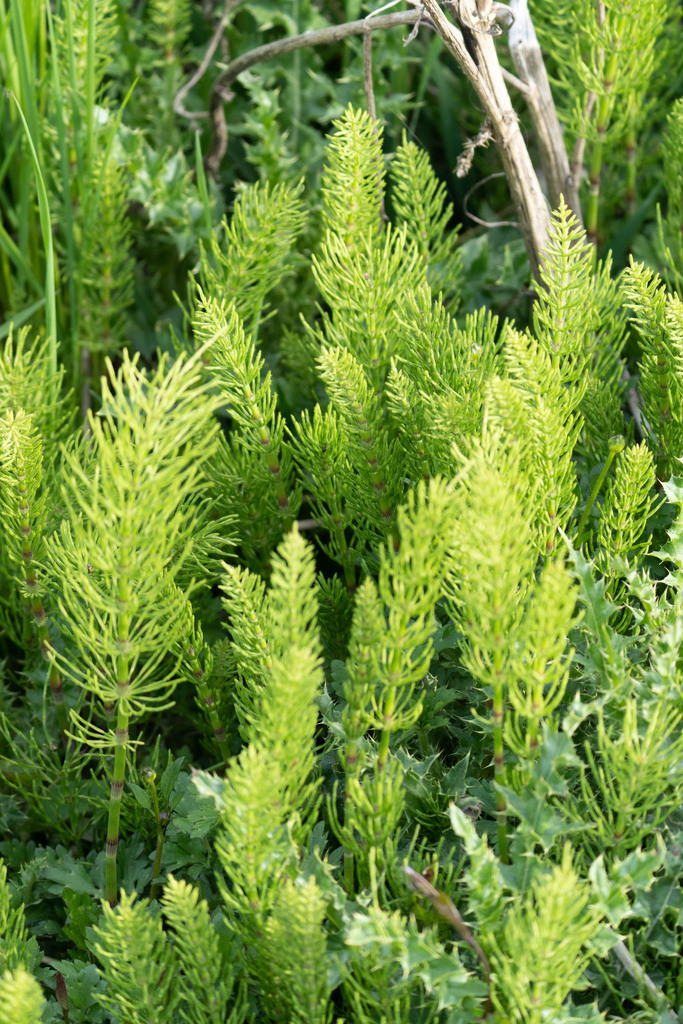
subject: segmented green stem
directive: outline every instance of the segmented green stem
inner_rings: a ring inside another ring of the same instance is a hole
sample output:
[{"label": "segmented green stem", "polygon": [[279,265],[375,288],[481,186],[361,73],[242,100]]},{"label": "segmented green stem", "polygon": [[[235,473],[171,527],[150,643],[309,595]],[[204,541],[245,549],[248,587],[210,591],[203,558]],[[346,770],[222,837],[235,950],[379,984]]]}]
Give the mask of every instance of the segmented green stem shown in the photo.
[{"label": "segmented green stem", "polygon": [[128,726],[129,719],[123,709],[123,702],[119,701],[115,734],[115,747],[114,766],[111,781],[106,847],[105,868],[105,896],[111,907],[115,907],[118,899],[117,874],[117,852],[118,848],[121,805],[125,778],[126,756],[129,735]]},{"label": "segmented green stem", "polygon": [[203,667],[193,646],[189,644],[186,649],[194,682],[196,686],[198,696],[208,715],[213,731],[215,740],[224,762],[227,766],[231,756],[226,734],[216,708],[215,700],[211,689],[207,683]]},{"label": "segmented green stem", "polygon": [[[505,640],[503,636],[500,622],[496,620],[494,628],[496,643],[494,654],[494,666],[495,678],[493,689],[492,719],[493,723],[494,775],[496,783],[500,786],[504,784],[505,776],[503,726],[504,704],[504,675],[502,648]],[[506,801],[502,792],[497,789],[496,798],[497,832],[498,836],[499,856],[503,863],[509,863],[506,824]]]},{"label": "segmented green stem", "polygon": [[632,94],[629,98],[629,115],[625,146],[626,156],[626,204],[627,212],[632,215],[635,211],[636,204],[637,160],[637,142],[635,128],[635,98]]},{"label": "segmented green stem", "polygon": [[371,433],[367,419],[363,418],[358,424],[361,429],[360,438],[365,453],[368,466],[370,471],[371,481],[376,494],[382,517],[388,525],[393,547],[396,552],[400,548],[400,537],[395,519],[394,511],[386,495],[386,484],[380,467],[376,442]]},{"label": "segmented green stem", "polygon": [[346,587],[349,593],[355,593],[357,584],[354,561],[351,555],[346,538],[344,517],[341,511],[336,490],[331,485],[328,494],[328,503],[332,546],[338,558],[343,570]]},{"label": "segmented green stem", "polygon": [[159,885],[160,871],[166,828],[169,818],[168,811],[160,812],[156,780],[156,772],[149,767],[142,770],[142,777],[150,792],[157,833],[157,841],[149,901],[151,902],[156,896]]},{"label": "segmented green stem", "polygon": [[319,490],[322,500],[328,509],[327,524],[330,533],[331,547],[343,569],[346,587],[349,593],[355,593],[356,585],[355,565],[348,546],[345,531],[345,518],[341,509],[338,495],[334,484],[331,464],[327,462],[323,453],[321,453],[319,470],[321,478]]},{"label": "segmented green stem", "polygon": [[129,718],[127,700],[130,690],[128,649],[130,629],[130,590],[127,546],[124,542],[120,552],[117,595],[118,614],[117,623],[117,644],[119,651],[116,662],[117,690],[114,768],[111,778],[105,865],[106,899],[112,907],[116,906],[118,896],[117,879],[117,852],[118,848],[121,805],[125,776],[127,749],[129,738]]},{"label": "segmented green stem", "polygon": [[615,30],[612,36],[611,52],[604,71],[603,84],[604,91],[597,104],[596,123],[597,139],[594,145],[589,172],[589,198],[586,222],[586,230],[588,238],[596,246],[598,242],[598,216],[601,176],[605,137],[609,124],[612,108],[612,89],[620,58],[618,42],[623,35],[625,24],[623,16],[616,20]]},{"label": "segmented green stem", "polygon": [[612,462],[617,453],[623,451],[625,444],[624,436],[616,435],[610,438],[608,454],[601,471],[595,480],[588,499],[587,503],[576,530],[577,544],[580,546],[584,539],[583,531],[602,485],[609,471]]},{"label": "segmented green stem", "polygon": [[266,455],[268,466],[274,486],[279,510],[284,515],[290,512],[290,502],[282,480],[282,475],[277,451],[271,448],[272,437],[256,401],[256,397],[249,387],[244,387],[243,392],[249,413],[257,428],[258,437],[263,450]]},{"label": "segmented green stem", "polygon": [[31,608],[42,652],[49,665],[48,672],[48,679],[55,708],[58,726],[62,740],[66,743],[66,735],[68,727],[68,717],[59,670],[51,654],[52,650],[46,614],[39,590],[32,540],[32,531],[26,472],[26,468],[23,460],[16,460],[17,507],[21,537],[23,570]]}]

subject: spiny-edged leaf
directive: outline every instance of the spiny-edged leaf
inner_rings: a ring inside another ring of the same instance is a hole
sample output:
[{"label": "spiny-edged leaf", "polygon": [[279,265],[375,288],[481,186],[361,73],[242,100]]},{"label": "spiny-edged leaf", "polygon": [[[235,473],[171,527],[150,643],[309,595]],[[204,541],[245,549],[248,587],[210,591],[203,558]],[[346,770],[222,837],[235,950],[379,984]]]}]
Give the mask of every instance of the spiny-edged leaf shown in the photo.
[{"label": "spiny-edged leaf", "polygon": [[159,784],[159,792],[164,801],[168,801],[175,786],[185,759],[181,756],[171,761],[163,772]]},{"label": "spiny-edged leaf", "polygon": [[549,852],[563,836],[584,830],[587,826],[580,823],[572,824],[563,819],[546,800],[542,787],[538,784],[534,790],[520,794],[506,787],[497,785],[496,790],[504,794],[507,807],[511,815],[521,819],[516,828],[516,838],[524,838],[527,844],[526,848],[532,848],[539,843],[545,853]]},{"label": "spiny-edged leaf", "polygon": [[634,912],[630,895],[634,889],[648,890],[653,885],[657,871],[661,868],[665,855],[665,848],[661,840],[655,849],[633,851],[623,861],[615,860],[608,873],[605,867],[602,855],[591,863],[588,874],[593,890],[593,902],[596,907],[609,921],[616,928],[624,918],[633,916]]},{"label": "spiny-edged leaf", "polygon": [[55,850],[51,850],[48,855],[49,859],[48,863],[42,870],[42,875],[52,883],[47,890],[55,895],[61,895],[64,888],[68,887],[76,892],[95,896],[99,894],[100,886],[93,881],[92,870],[81,860],[77,860],[69,852],[58,846]]},{"label": "spiny-edged leaf", "polygon": [[606,597],[606,584],[601,578],[597,578],[591,561],[585,558],[581,551],[573,548],[570,542],[565,538],[575,573],[580,585],[579,595],[584,607],[584,620],[588,641],[588,650],[596,667],[605,672],[618,661],[619,656],[629,641],[617,633],[610,626],[610,618],[618,608]]},{"label": "spiny-edged leaf", "polygon": [[86,1021],[90,1024],[103,1024],[110,1019],[105,1009],[98,1002],[98,997],[103,994],[106,988],[105,980],[94,963],[80,961],[61,960],[50,965],[60,972],[64,980],[70,1015],[72,1021]]},{"label": "spiny-edged leaf", "polygon": [[664,561],[673,561],[678,569],[683,569],[683,477],[672,477],[667,481],[662,482],[662,488],[670,503],[678,507],[678,513],[667,530],[670,540],[661,550],[650,553]]}]

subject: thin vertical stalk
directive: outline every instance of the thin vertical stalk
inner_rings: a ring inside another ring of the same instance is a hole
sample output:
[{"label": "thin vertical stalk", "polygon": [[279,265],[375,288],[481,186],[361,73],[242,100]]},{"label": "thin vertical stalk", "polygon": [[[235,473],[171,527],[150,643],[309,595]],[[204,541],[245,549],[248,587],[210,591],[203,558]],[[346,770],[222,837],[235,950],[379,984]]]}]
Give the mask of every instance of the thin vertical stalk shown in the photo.
[{"label": "thin vertical stalk", "polygon": [[201,146],[201,136],[199,131],[195,131],[195,164],[197,188],[203,206],[204,218],[204,222],[207,232],[210,236],[213,230],[212,213],[208,185],[204,168],[203,157]]},{"label": "thin vertical stalk", "polygon": [[186,650],[194,683],[197,689],[198,698],[208,715],[213,730],[214,738],[226,766],[227,766],[231,756],[225,731],[216,709],[215,699],[211,690],[207,683],[203,667],[193,645],[188,644]]},{"label": "thin vertical stalk", "polygon": [[[495,623],[495,635],[497,643],[494,655],[494,674],[492,714],[493,728],[494,763],[494,778],[499,787],[504,785],[505,775],[503,726],[504,704],[504,697],[503,660],[501,648],[504,639],[502,635],[500,621]],[[505,797],[498,788],[496,794],[496,808],[499,857],[504,864],[509,863],[506,824],[507,811]]]},{"label": "thin vertical stalk", "polygon": [[636,104],[634,94],[630,94],[628,102],[629,112],[625,144],[626,158],[626,190],[625,195],[627,212],[632,215],[635,211],[636,203],[637,177],[637,141],[635,129],[635,112]]},{"label": "thin vertical stalk", "polygon": [[34,165],[38,198],[41,232],[46,255],[45,288],[45,306],[46,334],[48,341],[49,363],[51,372],[56,375],[57,371],[57,351],[55,265],[50,211],[46,189],[37,152],[24,114],[18,100],[14,97],[18,112],[25,130]]},{"label": "thin vertical stalk", "polygon": [[16,464],[17,495],[17,506],[22,544],[22,558],[25,582],[29,595],[30,604],[43,656],[49,664],[48,679],[56,712],[58,727],[62,741],[66,743],[66,735],[68,728],[68,718],[59,670],[51,655],[52,647],[50,639],[47,618],[39,590],[32,541],[32,530],[25,467],[23,463]]},{"label": "thin vertical stalk", "polygon": [[596,246],[598,242],[598,217],[601,177],[605,135],[609,126],[613,103],[611,93],[620,58],[618,43],[624,32],[624,16],[617,19],[611,45],[611,51],[603,73],[603,93],[598,100],[596,118],[597,139],[593,148],[589,173],[589,198],[586,223],[586,232],[589,239]]},{"label": "thin vertical stalk", "polygon": [[68,368],[70,382],[75,394],[79,393],[80,382],[79,378],[80,362],[77,358],[80,334],[79,326],[80,306],[77,296],[77,284],[81,277],[77,270],[77,252],[74,234],[74,223],[71,196],[71,179],[66,127],[63,114],[64,101],[60,78],[57,48],[52,12],[49,4],[47,10],[47,23],[51,47],[51,70],[53,97],[54,125],[56,132],[60,166],[62,202],[60,226],[64,233],[66,252],[66,277],[68,292],[71,364]]},{"label": "thin vertical stalk", "polygon": [[165,832],[169,817],[168,812],[160,811],[156,781],[156,774],[152,767],[144,768],[141,776],[151,793],[152,806],[157,832],[157,840],[152,880],[151,879],[149,902],[151,903],[157,893],[159,883],[161,862],[165,837]]},{"label": "thin vertical stalk", "polygon": [[539,724],[541,716],[541,709],[543,705],[543,692],[544,688],[543,683],[536,683],[532,688],[532,714],[529,719],[528,730],[528,748],[531,754],[534,755],[538,747]]},{"label": "thin vertical stalk", "polygon": [[111,907],[115,907],[118,899],[117,874],[117,855],[119,835],[121,806],[125,777],[127,747],[129,734],[128,728],[129,716],[124,712],[123,701],[119,701],[116,721],[114,766],[110,786],[110,797],[106,843],[105,866],[105,896]]},{"label": "thin vertical stalk", "polygon": [[121,806],[125,777],[127,750],[129,739],[129,719],[127,698],[130,690],[129,671],[129,660],[126,651],[129,643],[130,625],[130,600],[129,559],[127,545],[124,540],[119,555],[117,597],[118,612],[117,617],[117,644],[119,651],[116,661],[117,692],[114,765],[111,780],[106,847],[105,896],[111,907],[116,906],[118,894],[117,879],[117,852],[118,848]]},{"label": "thin vertical stalk", "polygon": [[[295,50],[293,56],[293,81],[291,90],[292,100],[291,144],[293,153],[298,152],[299,134],[302,105],[301,98],[302,56],[300,50]],[[297,34],[301,31],[300,18],[300,0],[294,0],[292,16]]]},{"label": "thin vertical stalk", "polygon": [[612,462],[615,456],[624,449],[625,443],[624,437],[620,435],[616,435],[610,438],[608,453],[603,466],[595,480],[585,507],[576,529],[577,545],[581,545],[584,539],[583,532],[602,485],[609,471]]},{"label": "thin vertical stalk", "polygon": [[96,98],[95,94],[96,84],[95,78],[96,6],[96,0],[89,0],[88,15],[88,27],[86,73],[85,89],[86,107],[86,165],[89,178],[93,169],[95,146],[95,112]]}]

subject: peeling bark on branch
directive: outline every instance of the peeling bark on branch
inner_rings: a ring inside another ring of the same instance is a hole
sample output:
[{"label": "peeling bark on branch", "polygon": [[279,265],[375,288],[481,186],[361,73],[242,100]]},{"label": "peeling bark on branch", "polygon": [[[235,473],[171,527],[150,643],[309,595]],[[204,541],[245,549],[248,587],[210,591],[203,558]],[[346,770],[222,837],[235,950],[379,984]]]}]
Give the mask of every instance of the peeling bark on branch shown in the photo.
[{"label": "peeling bark on branch", "polygon": [[422,11],[419,9],[345,23],[317,30],[311,30],[296,36],[288,37],[256,48],[238,57],[227,65],[215,81],[211,92],[209,116],[212,122],[212,139],[211,148],[205,162],[208,170],[216,176],[227,147],[227,131],[225,123],[224,104],[232,98],[231,86],[239,74],[256,63],[299,49],[335,43],[352,35],[403,26],[415,26],[422,19]]},{"label": "peeling bark on branch", "polygon": [[496,52],[493,36],[501,34],[496,18],[496,5],[487,0],[460,0],[459,4],[450,4],[462,20],[457,25],[450,21],[437,0],[422,0],[437,31],[455,57],[475,89],[493,130],[517,212],[533,274],[538,278],[542,252],[546,245],[550,218],[549,206],[543,193],[521,132],[517,116],[513,109]]},{"label": "peeling bark on branch", "polygon": [[510,7],[514,15],[514,21],[510,28],[508,40],[509,49],[519,78],[527,88],[524,94],[530,112],[540,149],[551,206],[555,208],[559,205],[561,195],[580,223],[583,223],[578,193],[578,182],[571,170],[540,47],[528,9],[528,0],[510,0]]}]

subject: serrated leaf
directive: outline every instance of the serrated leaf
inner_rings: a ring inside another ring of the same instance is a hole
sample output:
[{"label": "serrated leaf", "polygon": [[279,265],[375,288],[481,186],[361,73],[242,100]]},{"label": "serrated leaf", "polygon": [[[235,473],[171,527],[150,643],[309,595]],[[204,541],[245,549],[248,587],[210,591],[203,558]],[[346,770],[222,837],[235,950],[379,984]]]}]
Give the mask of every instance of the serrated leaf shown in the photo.
[{"label": "serrated leaf", "polygon": [[162,774],[159,784],[159,791],[164,801],[168,803],[169,799],[177,780],[184,761],[184,757],[177,757],[166,768]]},{"label": "serrated leaf", "polygon": [[535,792],[521,795],[505,787],[497,787],[504,795],[510,812],[521,820],[516,832],[528,835],[533,841],[532,845],[540,844],[546,853],[554,846],[560,837],[583,830],[587,827],[581,823],[575,824],[569,823],[562,819],[546,801],[543,791],[539,789]]},{"label": "serrated leaf", "polygon": [[602,855],[591,864],[588,875],[593,887],[593,896],[592,903],[615,928],[621,921],[632,914],[629,898],[628,900],[628,887],[609,878],[605,869]]},{"label": "serrated leaf", "polygon": [[224,795],[225,785],[223,780],[217,776],[200,770],[193,769],[192,774],[192,781],[200,796],[213,800],[219,812],[225,811],[226,803]]},{"label": "serrated leaf", "polygon": [[85,863],[81,861],[77,861],[69,854],[65,852],[54,863],[45,865],[42,871],[43,877],[49,880],[52,884],[47,887],[52,894],[61,896],[64,889],[68,888],[80,894],[87,894],[94,897],[99,894],[99,888],[95,883]]},{"label": "serrated leaf", "polygon": [[145,809],[151,811],[151,801],[149,793],[142,787],[134,783],[129,781],[126,787],[130,790],[138,804]]}]

